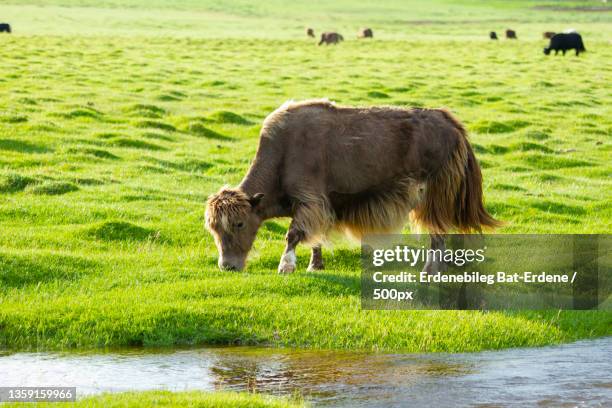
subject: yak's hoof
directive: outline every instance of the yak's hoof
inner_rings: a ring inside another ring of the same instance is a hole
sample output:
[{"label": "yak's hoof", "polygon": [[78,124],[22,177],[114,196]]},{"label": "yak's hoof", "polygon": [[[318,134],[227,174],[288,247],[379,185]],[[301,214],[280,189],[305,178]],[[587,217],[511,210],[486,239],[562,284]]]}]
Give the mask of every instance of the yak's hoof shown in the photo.
[{"label": "yak's hoof", "polygon": [[293,273],[296,268],[296,260],[297,262],[295,252],[292,250],[283,255],[279,264],[278,270],[279,274],[286,274]]},{"label": "yak's hoof", "polygon": [[307,269],[308,272],[312,272],[317,271],[324,270],[324,266],[321,262],[321,264],[310,264]]},{"label": "yak's hoof", "polygon": [[278,268],[278,273],[281,274],[289,274],[294,272],[296,268],[296,265],[294,264],[284,263],[285,264],[280,264]]}]

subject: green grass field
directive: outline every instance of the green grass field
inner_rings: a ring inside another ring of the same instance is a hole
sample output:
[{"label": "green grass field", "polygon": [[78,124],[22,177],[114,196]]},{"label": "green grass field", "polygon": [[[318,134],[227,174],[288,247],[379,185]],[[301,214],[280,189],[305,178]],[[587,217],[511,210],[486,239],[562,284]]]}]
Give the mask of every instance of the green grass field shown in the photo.
[{"label": "green grass field", "polygon": [[[288,277],[275,274],[288,220],[268,221],[261,230],[244,273],[220,272],[216,266],[216,248],[203,227],[204,201],[221,186],[239,182],[256,150],[260,123],[267,114],[286,100],[327,97],[341,104],[449,107],[467,126],[483,169],[486,207],[506,224],[501,233],[610,233],[612,229],[612,93],[609,86],[612,72],[612,13],[572,10],[585,2],[563,2],[564,11],[555,11],[551,1],[457,2],[359,2],[294,2],[289,10],[277,0],[254,6],[245,1],[220,2],[188,0],[163,1],[23,0],[0,4],[0,20],[12,23],[13,35],[0,34],[0,346],[11,349],[36,348],[48,349],[136,345],[242,344],[400,351],[469,351],[539,345],[612,334],[612,312],[555,312],[361,311],[359,295],[359,247],[341,239],[325,251],[327,270],[307,274],[308,250],[298,250],[298,272]],[[581,56],[544,56],[541,31],[577,28],[583,35],[588,52]],[[338,46],[318,47],[304,35],[304,27],[342,30],[347,41]],[[517,29],[519,41],[488,41],[488,32],[510,27]],[[374,41],[357,41],[353,35],[362,24],[374,28]]]},{"label": "green grass field", "polygon": [[[203,392],[184,392],[151,391],[147,392],[135,392],[112,394],[107,394],[81,399],[75,403],[39,403],[35,406],[55,408],[59,407],[110,408],[138,408],[146,406],[177,408],[184,407],[215,408],[297,408],[306,406],[302,401],[293,401],[287,399],[254,394],[226,392],[207,393]],[[0,405],[12,407],[30,407],[33,403],[12,403]]]}]

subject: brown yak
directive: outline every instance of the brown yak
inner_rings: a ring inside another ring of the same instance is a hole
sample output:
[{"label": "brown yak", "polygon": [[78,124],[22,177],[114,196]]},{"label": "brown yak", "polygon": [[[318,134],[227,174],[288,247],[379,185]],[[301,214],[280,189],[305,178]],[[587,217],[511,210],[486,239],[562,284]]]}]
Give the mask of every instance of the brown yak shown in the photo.
[{"label": "brown yak", "polygon": [[516,31],[509,29],[507,29],[506,32],[506,38],[509,39],[517,39],[517,36]]},{"label": "brown yak", "polygon": [[550,39],[557,33],[548,31],[543,33],[543,38],[546,39]]},{"label": "brown yak", "polygon": [[321,38],[319,43],[317,44],[320,45],[324,43],[327,45],[330,44],[336,44],[344,40],[343,36],[337,33],[333,32],[325,32],[321,34]]},{"label": "brown yak", "polygon": [[264,220],[276,217],[292,217],[286,240],[286,247],[278,267],[279,273],[290,273],[296,269],[295,247],[301,242],[313,245],[309,270],[323,269],[321,243],[327,233],[336,228],[359,238],[367,233],[380,233],[400,230],[411,215],[416,224],[428,229],[432,235],[432,246],[443,247],[441,235],[452,229],[468,232],[498,225],[483,207],[481,172],[463,126],[445,109],[405,109],[389,107],[358,108],[337,106],[329,101],[286,102],[266,118],[261,129],[259,146],[251,167],[237,188],[225,187],[209,198],[206,210],[206,226],[212,234],[219,252],[219,268],[229,270],[241,270],[260,226]]},{"label": "brown yak", "polygon": [[311,28],[307,28],[306,31],[307,36],[314,38],[315,36],[314,30]]}]

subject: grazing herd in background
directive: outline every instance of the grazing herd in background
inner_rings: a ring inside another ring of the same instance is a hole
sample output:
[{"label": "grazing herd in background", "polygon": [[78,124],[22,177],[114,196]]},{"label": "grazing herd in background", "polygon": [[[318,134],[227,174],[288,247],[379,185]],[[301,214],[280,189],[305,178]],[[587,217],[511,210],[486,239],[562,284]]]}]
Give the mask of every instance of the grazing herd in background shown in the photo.
[{"label": "grazing herd in background", "polygon": [[[544,48],[544,54],[549,55],[551,51],[555,51],[555,56],[560,50],[564,56],[567,50],[575,49],[577,57],[582,52],[586,51],[580,34],[574,29],[568,29],[562,33],[558,33],[547,31],[543,33],[543,38],[551,40],[550,41],[549,47]],[[506,32],[506,39],[518,39],[516,31],[509,29]],[[489,33],[490,40],[498,40],[497,34],[494,30]]]},{"label": "grazing herd in background", "polygon": [[[577,57],[582,52],[586,51],[580,34],[574,29],[568,29],[562,33],[558,33],[547,31],[543,33],[543,38],[551,40],[549,46],[544,49],[544,54],[549,55],[551,51],[555,51],[555,56],[560,50],[564,56],[567,50],[575,49]],[[344,40],[343,36],[336,32],[322,32],[318,45],[327,44],[337,44]],[[373,38],[373,32],[371,28],[363,28],[359,30],[357,38]],[[508,28],[505,32],[506,39],[510,39],[517,40],[518,38],[516,31]],[[313,28],[307,28],[306,33],[308,37],[316,38],[315,33]],[[498,40],[498,36],[495,31],[491,31],[488,36],[492,40]]]},{"label": "grazing herd in background", "polygon": [[[569,29],[561,33],[557,33],[549,31],[543,33],[543,38],[551,40],[549,46],[544,48],[544,52],[547,56],[554,50],[556,56],[560,50],[564,56],[568,50],[575,50],[576,56],[586,51],[581,35],[573,29]],[[322,45],[337,44],[344,40],[343,36],[336,32],[322,32],[318,45]],[[373,38],[373,30],[370,28],[363,28],[359,30],[357,38]],[[0,33],[12,33],[10,24],[6,23],[0,23]],[[516,31],[507,28],[505,35],[507,39],[518,39]],[[306,28],[306,35],[315,39],[315,31],[311,28]],[[498,40],[497,32],[491,31],[488,36],[492,40]]]},{"label": "grazing herd in background", "polygon": [[[341,34],[334,32],[322,32],[318,45],[325,44],[336,44],[345,40]],[[373,32],[371,28],[363,28],[359,30],[357,37],[360,38],[373,38]],[[315,38],[314,28],[307,28],[306,31],[307,36],[310,37]]]}]

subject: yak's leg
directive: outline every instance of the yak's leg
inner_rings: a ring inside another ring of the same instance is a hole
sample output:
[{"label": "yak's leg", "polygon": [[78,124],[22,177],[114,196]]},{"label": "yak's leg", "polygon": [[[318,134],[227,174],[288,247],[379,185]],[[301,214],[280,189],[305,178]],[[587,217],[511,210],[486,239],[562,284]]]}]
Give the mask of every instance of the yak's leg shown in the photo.
[{"label": "yak's leg", "polygon": [[324,269],[324,265],[323,261],[322,250],[321,244],[316,244],[318,245],[312,247],[310,262],[307,270],[309,271],[322,270]]},{"label": "yak's leg", "polygon": [[[287,236],[287,245],[278,268],[279,273],[290,273],[294,271],[296,267],[296,263],[295,248],[299,242],[312,242],[320,236],[327,232],[333,223],[333,214],[330,209],[327,200],[324,196],[316,194],[303,194],[307,199],[303,200],[294,207],[296,208]],[[320,262],[313,264],[316,266],[322,266],[322,257],[318,256]],[[321,255],[320,248],[312,253]]]},{"label": "yak's leg", "polygon": [[294,226],[294,222],[292,222],[286,236],[286,246],[278,267],[278,272],[281,274],[285,274],[294,272],[296,268],[296,259],[295,249],[299,242],[304,239],[304,233],[298,229]]},{"label": "yak's leg", "polygon": [[[444,272],[446,269],[446,265],[441,257],[439,259],[428,252],[426,263],[423,270],[429,274],[431,274],[438,272]],[[431,248],[433,250],[441,250],[434,252],[439,254],[444,252],[446,248],[445,246],[444,237],[443,235],[430,234]]]},{"label": "yak's leg", "polygon": [[565,56],[566,54],[566,50],[564,50],[566,49],[562,50],[562,55]]}]

